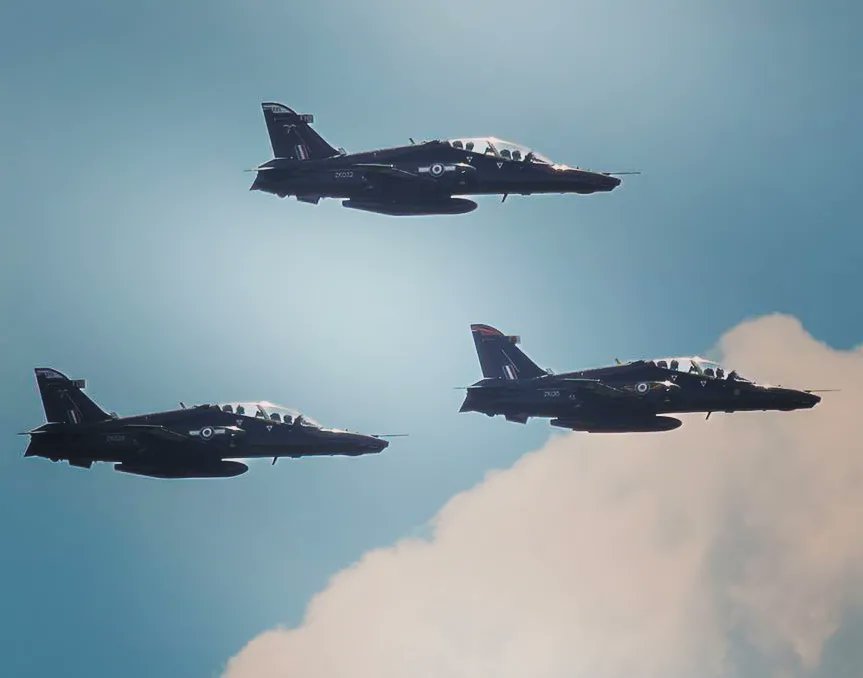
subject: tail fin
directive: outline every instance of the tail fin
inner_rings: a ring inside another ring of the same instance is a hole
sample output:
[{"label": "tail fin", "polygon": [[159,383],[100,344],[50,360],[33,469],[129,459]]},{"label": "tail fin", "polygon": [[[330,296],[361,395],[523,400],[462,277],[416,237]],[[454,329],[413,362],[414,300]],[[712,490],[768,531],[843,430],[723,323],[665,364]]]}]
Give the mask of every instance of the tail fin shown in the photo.
[{"label": "tail fin", "polygon": [[298,114],[284,105],[276,103],[261,103],[273,151],[275,158],[284,158],[296,160],[316,159],[332,157],[340,154],[340,151],[331,146],[311,128],[309,123],[313,122],[313,116],[308,114]]},{"label": "tail fin", "polygon": [[46,416],[47,422],[57,422],[75,424],[103,421],[112,418],[80,390],[86,385],[83,380],[71,380],[58,371],[48,368],[36,368],[35,373]]},{"label": "tail fin", "polygon": [[496,378],[509,380],[538,377],[547,373],[539,367],[516,346],[520,337],[512,336],[507,336],[491,326],[480,324],[472,324],[471,329],[484,378]]}]

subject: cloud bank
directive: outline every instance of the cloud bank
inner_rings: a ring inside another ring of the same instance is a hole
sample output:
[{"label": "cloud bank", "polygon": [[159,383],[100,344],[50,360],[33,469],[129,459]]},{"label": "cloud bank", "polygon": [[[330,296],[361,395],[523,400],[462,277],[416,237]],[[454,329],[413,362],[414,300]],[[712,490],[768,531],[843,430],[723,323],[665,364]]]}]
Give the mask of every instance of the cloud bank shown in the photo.
[{"label": "cloud bank", "polygon": [[722,337],[717,348],[725,363],[762,381],[801,387],[840,388],[813,410],[789,413],[744,413],[687,418],[684,427],[671,433],[626,435],[568,434],[555,436],[541,449],[449,501],[434,519],[430,540],[408,540],[365,554],[359,562],[336,575],[325,590],[313,598],[299,628],[269,630],[248,643],[226,666],[227,678],[301,677],[305,678],[510,677],[670,678],[698,676],[806,676],[818,673],[826,644],[850,611],[863,604],[863,446],[858,435],[863,408],[863,350],[836,351],[816,341],[793,318],[775,315],[744,323]]}]

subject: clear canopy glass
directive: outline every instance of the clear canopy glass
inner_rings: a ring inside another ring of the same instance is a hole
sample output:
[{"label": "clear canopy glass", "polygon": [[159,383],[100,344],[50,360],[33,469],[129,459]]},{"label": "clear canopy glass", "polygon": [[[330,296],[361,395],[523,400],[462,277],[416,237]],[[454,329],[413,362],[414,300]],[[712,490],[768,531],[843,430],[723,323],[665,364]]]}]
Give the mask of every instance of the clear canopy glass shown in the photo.
[{"label": "clear canopy glass", "polygon": [[735,370],[728,370],[718,363],[698,356],[691,356],[687,357],[673,357],[657,359],[649,361],[661,368],[682,372],[693,373],[710,378],[729,379],[741,381],[750,381],[740,376]]},{"label": "clear canopy glass", "polygon": [[266,419],[277,423],[296,424],[316,428],[323,428],[318,422],[294,409],[272,403],[268,401],[258,402],[230,402],[217,405],[222,411],[242,416]]},{"label": "clear canopy glass", "polygon": [[451,139],[447,141],[453,147],[481,154],[491,155],[506,160],[521,161],[526,160],[533,162],[552,165],[552,161],[545,156],[529,148],[519,144],[494,137],[464,137],[455,139]]}]

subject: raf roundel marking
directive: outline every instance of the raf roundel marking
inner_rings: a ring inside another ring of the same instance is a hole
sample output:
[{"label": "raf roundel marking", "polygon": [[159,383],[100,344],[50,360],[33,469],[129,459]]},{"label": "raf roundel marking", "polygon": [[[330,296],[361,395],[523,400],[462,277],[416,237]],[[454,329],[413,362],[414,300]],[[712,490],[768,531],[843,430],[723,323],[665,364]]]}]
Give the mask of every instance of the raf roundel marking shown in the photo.
[{"label": "raf roundel marking", "polygon": [[647,392],[649,388],[649,387],[647,383],[642,382],[637,384],[636,389],[638,393],[643,394]]},{"label": "raf roundel marking", "polygon": [[443,165],[439,163],[435,163],[430,166],[430,172],[433,176],[438,177],[444,173],[445,169]]},{"label": "raf roundel marking", "polygon": [[209,426],[201,428],[200,435],[203,439],[208,440],[213,436],[214,432],[213,428]]}]

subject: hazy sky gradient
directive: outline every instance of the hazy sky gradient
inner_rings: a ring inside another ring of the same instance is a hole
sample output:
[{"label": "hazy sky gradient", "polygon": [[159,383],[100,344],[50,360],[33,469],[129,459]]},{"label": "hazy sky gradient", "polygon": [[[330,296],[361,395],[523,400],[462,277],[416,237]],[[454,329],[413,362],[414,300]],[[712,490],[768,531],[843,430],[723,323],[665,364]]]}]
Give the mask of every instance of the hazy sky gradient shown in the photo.
[{"label": "hazy sky gradient", "polygon": [[[728,327],[773,310],[794,314],[816,338],[845,349],[863,341],[863,254],[859,214],[863,51],[857,3],[688,3],[416,3],[391,2],[288,4],[275,2],[6,4],[0,10],[0,210],[0,332],[4,451],[0,458],[0,578],[5,612],[0,618],[0,647],[9,675],[208,675],[264,628],[298,622],[310,597],[335,573],[369,549],[419,531],[447,498],[544,443],[550,430],[542,421],[523,427],[456,412],[461,395],[452,389],[480,375],[467,325],[483,321],[522,335],[530,356],[552,369],[587,367],[620,358],[706,351]],[[106,408],[129,414],[186,402],[262,398],[293,405],[328,424],[370,432],[410,432],[377,458],[285,461],[228,482],[159,482],[21,458],[26,440],[14,435],[43,421],[31,368],[50,365],[89,382],[89,393]],[[557,161],[599,169],[643,169],[610,195],[482,198],[479,210],[466,216],[398,219],[344,210],[334,200],[315,207],[248,191],[250,168],[271,156],[259,103],[271,99],[316,115],[316,128],[332,144],[358,150],[423,138],[487,133],[529,144]]]}]

